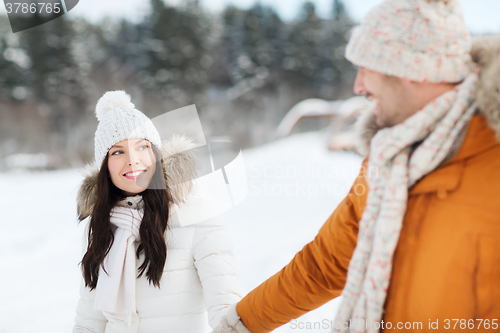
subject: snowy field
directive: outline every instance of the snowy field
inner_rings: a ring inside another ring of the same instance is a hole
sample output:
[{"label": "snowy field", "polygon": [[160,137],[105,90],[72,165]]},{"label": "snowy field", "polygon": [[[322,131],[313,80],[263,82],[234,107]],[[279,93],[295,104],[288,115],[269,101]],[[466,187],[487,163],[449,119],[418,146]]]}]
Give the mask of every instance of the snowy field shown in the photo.
[{"label": "snowy field", "polygon": [[[0,333],[56,333],[71,332],[73,325],[81,276],[80,272],[82,225],[77,225],[75,197],[82,178],[77,169],[49,172],[11,172],[0,175],[0,202],[4,213],[0,222],[1,231],[0,238]],[[247,174],[249,194],[241,204],[224,214],[231,233],[243,292],[247,293],[285,266],[302,247],[312,240],[324,222],[347,193],[359,170],[362,159],[351,152],[327,152],[325,133],[319,132],[299,134],[255,148],[242,151]],[[328,332],[328,329],[298,329],[298,323],[317,322],[334,319],[340,299],[336,299],[298,319],[296,325],[286,324],[274,332]]]}]

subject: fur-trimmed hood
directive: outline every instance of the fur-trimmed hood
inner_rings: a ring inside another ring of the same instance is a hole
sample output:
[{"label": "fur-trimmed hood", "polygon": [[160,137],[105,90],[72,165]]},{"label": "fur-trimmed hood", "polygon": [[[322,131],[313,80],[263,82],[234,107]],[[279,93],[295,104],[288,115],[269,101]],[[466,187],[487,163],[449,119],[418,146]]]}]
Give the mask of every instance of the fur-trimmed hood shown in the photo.
[{"label": "fur-trimmed hood", "polygon": [[[497,137],[500,138],[500,35],[491,35],[487,36],[480,36],[473,39],[471,54],[473,61],[480,66],[480,75],[476,97],[477,102],[480,114],[484,115],[488,123],[495,132]],[[368,109],[359,116],[355,125],[356,143],[356,147],[359,153],[364,156],[368,155],[371,140],[380,129],[376,124],[374,115]]]},{"label": "fur-trimmed hood", "polygon": [[[178,136],[174,135],[168,140],[162,141],[160,152],[166,172],[166,184],[168,184],[172,197],[174,203],[178,205],[186,201],[191,194],[192,190],[192,181],[196,175],[197,161],[190,150],[195,147],[191,139],[188,139],[183,136]],[[77,213],[80,221],[91,215],[92,211],[97,199],[96,190],[97,177],[99,169],[95,162],[86,165],[83,173],[84,179],[79,189],[77,196]]]}]

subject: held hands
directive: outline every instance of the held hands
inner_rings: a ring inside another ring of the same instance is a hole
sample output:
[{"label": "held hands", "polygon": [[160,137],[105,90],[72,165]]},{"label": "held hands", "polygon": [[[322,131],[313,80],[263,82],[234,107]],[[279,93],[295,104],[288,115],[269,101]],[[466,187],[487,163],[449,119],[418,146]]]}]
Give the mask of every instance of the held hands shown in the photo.
[{"label": "held hands", "polygon": [[227,313],[221,318],[221,322],[211,333],[251,333],[244,325],[241,320],[237,312],[236,308],[236,304],[232,304],[228,309]]}]

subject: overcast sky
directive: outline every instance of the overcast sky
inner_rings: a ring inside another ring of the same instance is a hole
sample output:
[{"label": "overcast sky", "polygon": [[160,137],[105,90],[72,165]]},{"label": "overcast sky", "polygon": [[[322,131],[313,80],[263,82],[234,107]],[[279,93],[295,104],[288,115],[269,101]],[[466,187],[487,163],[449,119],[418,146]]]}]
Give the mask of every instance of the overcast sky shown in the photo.
[{"label": "overcast sky", "polygon": [[[126,17],[132,20],[137,20],[148,11],[149,0],[80,0],[78,5],[69,13],[73,16],[76,15],[85,17],[93,22],[97,22],[106,16],[115,17]],[[466,22],[472,33],[500,33],[500,0],[460,0],[464,13]],[[261,0],[260,2],[266,5],[272,6],[280,15],[285,20],[291,20],[295,18],[299,12],[304,0]],[[371,7],[381,2],[383,0],[344,0],[348,10],[356,21],[360,21]],[[258,1],[253,0],[199,0],[202,5],[212,11],[216,12],[220,11],[229,3],[241,8],[249,8]],[[316,4],[318,14],[323,17],[328,17],[331,12],[331,7],[334,0],[313,0],[312,2]],[[183,0],[165,0],[166,2],[175,5]],[[5,8],[0,5],[0,13],[5,13]]]}]

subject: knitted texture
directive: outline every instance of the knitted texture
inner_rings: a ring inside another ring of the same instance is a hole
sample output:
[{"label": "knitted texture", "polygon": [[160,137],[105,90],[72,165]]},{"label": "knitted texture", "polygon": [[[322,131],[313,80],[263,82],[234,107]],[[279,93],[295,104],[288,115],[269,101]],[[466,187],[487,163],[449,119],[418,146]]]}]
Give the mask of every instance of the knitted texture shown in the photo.
[{"label": "knitted texture", "polygon": [[[334,327],[336,332],[378,332],[381,319],[391,276],[393,255],[398,241],[407,204],[408,190],[420,179],[433,170],[445,159],[462,130],[467,124],[477,108],[474,98],[477,88],[478,70],[474,70],[462,83],[453,90],[438,97],[421,110],[400,124],[377,131],[371,142],[370,149],[369,170],[377,170],[367,176],[369,191],[366,207],[359,224],[358,243],[349,265],[347,280],[342,294],[343,298]],[[410,154],[413,144],[424,140],[421,144]],[[345,327],[351,321],[352,327]]]},{"label": "knitted texture", "polygon": [[123,91],[108,91],[101,97],[96,106],[96,115],[99,121],[95,136],[95,161],[100,168],[103,161],[110,148],[115,144],[123,140],[136,138],[145,139],[149,141],[159,149],[161,148],[161,139],[157,130],[149,118],[136,108],[130,101],[130,96]]},{"label": "knitted texture", "polygon": [[419,82],[460,82],[469,75],[472,69],[472,60],[469,53],[471,48],[471,37],[463,19],[461,7],[457,0],[442,1],[416,0],[388,0],[373,8],[367,15],[360,26],[356,27],[346,48],[346,58],[357,66],[364,67],[384,74],[408,79]]},{"label": "knitted texture", "polygon": [[112,209],[110,216],[110,223],[116,226],[117,228],[114,234],[114,241],[99,270],[99,277],[96,288],[96,294],[94,308],[102,310],[112,316],[120,319],[126,322],[129,327],[132,323],[133,316],[136,312],[136,300],[135,296],[136,280],[136,264],[135,247],[134,242],[140,241],[140,227],[144,213],[144,209],[134,209],[119,206]]}]

